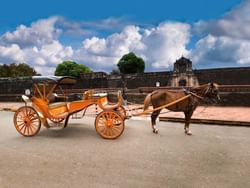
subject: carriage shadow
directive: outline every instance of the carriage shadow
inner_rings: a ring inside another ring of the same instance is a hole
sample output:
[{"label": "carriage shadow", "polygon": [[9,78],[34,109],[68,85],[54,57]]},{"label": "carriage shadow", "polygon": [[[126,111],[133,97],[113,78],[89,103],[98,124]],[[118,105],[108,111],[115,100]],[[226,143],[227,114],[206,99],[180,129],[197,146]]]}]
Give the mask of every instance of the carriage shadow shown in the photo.
[{"label": "carriage shadow", "polygon": [[99,136],[96,132],[95,128],[96,127],[85,124],[74,123],[70,123],[70,125],[69,126],[65,128],[51,129],[47,129],[45,128],[40,130],[40,131],[36,136],[37,138],[37,136],[41,138],[41,137],[60,138],[77,138],[90,137],[94,137],[98,138]]}]

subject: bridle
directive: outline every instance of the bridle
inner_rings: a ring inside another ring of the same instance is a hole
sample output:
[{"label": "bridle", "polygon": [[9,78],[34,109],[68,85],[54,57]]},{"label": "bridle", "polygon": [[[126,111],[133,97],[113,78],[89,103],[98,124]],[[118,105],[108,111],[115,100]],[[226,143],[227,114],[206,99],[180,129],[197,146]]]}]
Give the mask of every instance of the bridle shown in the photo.
[{"label": "bridle", "polygon": [[220,97],[218,91],[217,85],[212,84],[214,83],[210,83],[208,84],[209,86],[206,90],[204,94],[205,97],[209,99],[213,102],[217,102],[216,99],[219,100],[220,100]]},{"label": "bridle", "polygon": [[216,96],[219,101],[220,99],[220,98],[218,94],[218,89],[215,90],[212,88],[217,87],[212,84],[214,83],[209,83],[207,88],[206,88],[205,92],[202,93],[202,95],[200,95],[195,92],[193,92],[189,90],[185,90],[186,95],[187,94],[190,94],[195,97],[201,100],[205,100],[203,99],[207,98],[213,102],[218,102],[214,99],[215,97]]}]

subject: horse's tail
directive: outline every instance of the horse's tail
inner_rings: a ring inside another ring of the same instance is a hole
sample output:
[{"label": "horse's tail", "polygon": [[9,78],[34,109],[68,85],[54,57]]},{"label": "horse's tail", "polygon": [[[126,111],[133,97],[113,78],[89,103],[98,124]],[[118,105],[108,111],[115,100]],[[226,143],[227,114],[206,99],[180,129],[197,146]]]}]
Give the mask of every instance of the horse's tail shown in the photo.
[{"label": "horse's tail", "polygon": [[151,93],[147,95],[144,100],[144,111],[147,110],[151,102]]}]

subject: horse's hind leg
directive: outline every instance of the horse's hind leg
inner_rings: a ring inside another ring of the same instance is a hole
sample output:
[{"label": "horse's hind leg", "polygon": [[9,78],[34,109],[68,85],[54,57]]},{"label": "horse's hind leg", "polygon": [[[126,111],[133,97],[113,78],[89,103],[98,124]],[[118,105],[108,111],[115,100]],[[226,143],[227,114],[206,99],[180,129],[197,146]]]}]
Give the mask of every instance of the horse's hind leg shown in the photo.
[{"label": "horse's hind leg", "polygon": [[157,134],[159,130],[156,128],[156,120],[161,110],[156,110],[158,111],[154,111],[151,115],[151,126],[152,124],[153,133],[156,133]]}]

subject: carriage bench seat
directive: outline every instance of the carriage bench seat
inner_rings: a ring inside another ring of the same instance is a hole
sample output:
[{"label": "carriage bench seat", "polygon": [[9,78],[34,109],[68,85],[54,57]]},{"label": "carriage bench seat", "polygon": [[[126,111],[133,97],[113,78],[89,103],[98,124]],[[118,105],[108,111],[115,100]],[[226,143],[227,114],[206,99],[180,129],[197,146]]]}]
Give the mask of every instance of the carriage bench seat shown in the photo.
[{"label": "carriage bench seat", "polygon": [[94,96],[92,97],[107,97],[107,93],[96,93],[92,95]]},{"label": "carriage bench seat", "polygon": [[67,103],[65,102],[57,102],[49,104],[49,108],[52,109],[61,107],[66,106],[67,106]]},{"label": "carriage bench seat", "polygon": [[65,102],[55,102],[57,103],[52,103],[48,105],[49,109],[50,112],[53,117],[57,119],[66,118],[64,117],[68,116],[69,112],[68,111],[68,104]]}]

